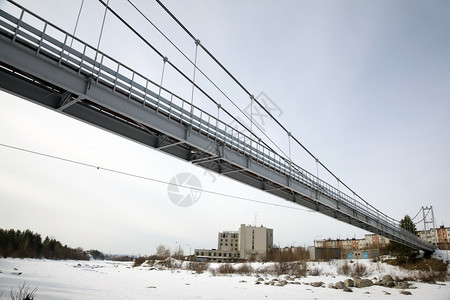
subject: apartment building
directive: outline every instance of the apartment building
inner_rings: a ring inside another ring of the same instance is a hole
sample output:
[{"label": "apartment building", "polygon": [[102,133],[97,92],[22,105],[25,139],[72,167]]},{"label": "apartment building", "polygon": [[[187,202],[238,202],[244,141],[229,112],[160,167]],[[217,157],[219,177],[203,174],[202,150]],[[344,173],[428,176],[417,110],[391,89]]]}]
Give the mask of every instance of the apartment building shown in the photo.
[{"label": "apartment building", "polygon": [[255,260],[264,258],[273,246],[273,229],[268,228],[261,226],[260,227],[249,225],[241,224],[239,231],[226,231],[218,233],[217,249],[195,249],[195,256],[197,261],[228,262],[244,259],[249,260]]},{"label": "apartment building", "polygon": [[450,227],[446,227],[442,225],[438,228],[432,228],[428,230],[422,230],[417,232],[417,236],[422,239],[432,244],[437,246],[440,249],[445,249],[449,250],[450,246]]},{"label": "apartment building", "polygon": [[[385,247],[388,243],[389,239],[379,235],[375,234],[367,234],[364,238],[360,239],[352,238],[354,239],[339,239],[331,240],[333,239],[317,240],[314,241],[314,248],[321,249],[341,249],[341,254],[342,258],[370,258],[375,257],[379,254],[379,250]],[[315,253],[318,251],[314,249],[310,249],[311,253]]]},{"label": "apartment building", "polygon": [[252,260],[261,259],[272,249],[273,245],[273,229],[267,228],[262,226],[258,227],[254,226],[241,224],[241,226],[239,229],[239,242],[238,246],[240,257],[245,259]]}]

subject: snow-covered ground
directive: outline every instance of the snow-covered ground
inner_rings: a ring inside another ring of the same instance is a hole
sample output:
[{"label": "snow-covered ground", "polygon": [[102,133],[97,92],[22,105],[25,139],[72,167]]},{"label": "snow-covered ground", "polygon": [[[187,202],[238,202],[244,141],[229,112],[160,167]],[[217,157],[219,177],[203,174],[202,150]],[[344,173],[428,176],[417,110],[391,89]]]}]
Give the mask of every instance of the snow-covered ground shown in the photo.
[{"label": "snow-covered ground", "polygon": [[[349,277],[337,275],[337,268],[343,261],[321,262],[308,262],[308,269],[316,268],[322,271],[320,276],[310,276],[294,279],[301,284],[288,284],[284,286],[277,286],[261,284],[255,284],[257,275],[246,276],[242,275],[214,276],[208,271],[201,274],[186,270],[157,270],[146,267],[132,268],[132,263],[105,261],[62,261],[27,259],[0,259],[0,295],[0,299],[10,299],[9,295],[11,288],[16,288],[25,282],[31,288],[38,287],[35,299],[198,299],[351,299],[404,299],[450,299],[450,282],[439,282],[435,284],[427,284],[413,281],[413,288],[407,290],[413,294],[409,296],[400,294],[400,289],[377,286],[362,288],[353,288],[352,294],[340,290],[328,288],[328,284],[343,281]],[[379,279],[384,275],[403,277],[412,275],[407,271],[382,263],[374,263],[368,260],[359,260],[358,262],[366,265],[370,273],[366,278],[373,279]],[[319,282],[324,282],[323,287],[314,287],[304,283]],[[261,263],[255,263],[251,265],[255,269],[265,266]],[[269,275],[262,275],[263,278],[272,279],[277,277]],[[210,267],[217,267],[217,264]]]}]

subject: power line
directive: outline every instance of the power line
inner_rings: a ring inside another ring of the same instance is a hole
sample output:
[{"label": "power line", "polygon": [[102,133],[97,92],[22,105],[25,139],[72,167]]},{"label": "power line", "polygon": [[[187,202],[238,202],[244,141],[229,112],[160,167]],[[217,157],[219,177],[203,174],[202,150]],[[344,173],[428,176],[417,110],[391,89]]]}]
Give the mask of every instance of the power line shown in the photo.
[{"label": "power line", "polygon": [[163,184],[171,185],[207,193],[213,195],[231,198],[261,204],[303,211],[310,212],[316,212],[312,210],[305,209],[267,202],[239,196],[223,193],[218,192],[190,186],[186,186],[184,185],[166,181],[132,173],[99,166],[91,164],[76,160],[66,158],[32,150],[27,149],[6,144],[0,143],[0,146],[7,148],[40,156],[56,160],[62,161],[87,167],[105,171],[117,174],[150,181]]}]

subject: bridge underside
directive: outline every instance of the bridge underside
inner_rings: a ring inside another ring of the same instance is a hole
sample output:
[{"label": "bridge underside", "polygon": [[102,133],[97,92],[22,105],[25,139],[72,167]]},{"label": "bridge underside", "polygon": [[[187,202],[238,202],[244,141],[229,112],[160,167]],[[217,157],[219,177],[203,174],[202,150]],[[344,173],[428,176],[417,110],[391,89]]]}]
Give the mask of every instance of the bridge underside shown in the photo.
[{"label": "bridge underside", "polygon": [[294,180],[288,175],[242,152],[237,151],[219,139],[215,139],[178,118],[137,100],[122,90],[115,89],[107,82],[97,79],[91,75],[74,69],[72,65],[44,52],[38,54],[35,46],[24,41],[17,40],[13,43],[11,33],[1,30],[0,36],[0,89],[53,110],[158,150],[254,187],[336,219],[383,236],[412,248],[433,251],[433,246],[413,236],[404,233],[386,223],[382,216],[371,215],[364,212],[362,208],[338,200],[325,191]]}]

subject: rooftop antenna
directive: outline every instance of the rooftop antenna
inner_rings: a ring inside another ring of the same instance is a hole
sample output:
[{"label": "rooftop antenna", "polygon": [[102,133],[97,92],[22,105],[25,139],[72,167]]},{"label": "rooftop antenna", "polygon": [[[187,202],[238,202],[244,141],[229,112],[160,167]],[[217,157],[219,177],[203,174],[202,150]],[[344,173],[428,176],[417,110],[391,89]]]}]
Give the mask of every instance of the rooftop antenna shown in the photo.
[{"label": "rooftop antenna", "polygon": [[257,211],[255,211],[254,227],[258,226],[257,225]]}]

